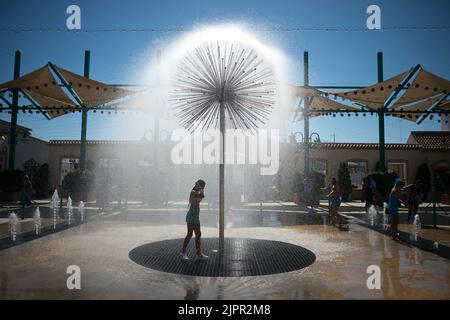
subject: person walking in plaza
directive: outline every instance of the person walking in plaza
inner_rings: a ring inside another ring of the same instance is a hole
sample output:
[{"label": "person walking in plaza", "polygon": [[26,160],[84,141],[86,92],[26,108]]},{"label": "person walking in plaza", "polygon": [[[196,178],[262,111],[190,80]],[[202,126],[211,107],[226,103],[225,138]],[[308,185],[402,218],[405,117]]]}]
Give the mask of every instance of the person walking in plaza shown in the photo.
[{"label": "person walking in plaza", "polygon": [[389,196],[388,212],[390,219],[390,234],[393,240],[398,241],[399,239],[398,233],[399,211],[399,207],[403,197],[402,191],[403,183],[401,179],[397,178],[395,181],[394,187],[392,189]]},{"label": "person walking in plaza", "polygon": [[200,179],[195,184],[195,185],[191,191],[189,199],[189,210],[186,215],[187,230],[187,234],[184,240],[182,248],[181,257],[184,260],[188,260],[189,258],[186,251],[189,243],[195,231],[195,243],[196,249],[197,259],[202,260],[207,260],[209,257],[202,253],[201,248],[201,232],[199,215],[200,211],[200,203],[204,197],[204,190],[206,183]]},{"label": "person walking in plaza", "polygon": [[340,188],[337,183],[337,181],[334,177],[332,180],[331,187],[331,191],[328,195],[329,200],[330,204],[331,216],[331,221],[332,225],[335,225],[337,220],[339,221],[339,225],[341,228],[342,224],[342,219],[339,214],[338,212],[341,204],[342,197],[342,193]]}]

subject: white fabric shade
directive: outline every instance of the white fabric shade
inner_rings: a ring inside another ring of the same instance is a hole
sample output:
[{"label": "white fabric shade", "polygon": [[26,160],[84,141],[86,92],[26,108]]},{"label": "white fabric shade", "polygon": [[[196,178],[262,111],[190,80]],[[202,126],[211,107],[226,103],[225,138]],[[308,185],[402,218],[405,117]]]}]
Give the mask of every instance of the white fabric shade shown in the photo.
[{"label": "white fabric shade", "polygon": [[373,109],[378,109],[383,107],[384,103],[392,93],[394,89],[398,87],[401,82],[407,75],[409,71],[407,71],[400,74],[389,79],[371,86],[361,89],[345,92],[331,92],[329,93],[340,97],[346,99],[362,104],[369,107]]},{"label": "white fabric shade", "polygon": [[31,96],[34,93],[42,97],[48,97],[51,99],[57,100],[59,106],[64,105],[74,105],[73,101],[69,98],[59,86],[57,82],[50,71],[49,67],[47,65],[39,69],[29,73],[17,79],[4,83],[0,85],[0,89],[9,89],[18,88],[26,90]]},{"label": "white fabric shade", "polygon": [[414,80],[409,86],[405,93],[399,98],[396,104],[403,104],[410,103],[414,101],[422,100],[436,95],[440,93],[446,92],[446,93],[450,92],[450,81],[435,75],[422,69]]},{"label": "white fabric shade", "polygon": [[113,86],[107,85],[107,84],[83,77],[77,74],[64,69],[57,67],[60,73],[71,86],[80,98],[85,106],[92,107],[96,107],[124,97],[132,94],[135,92]]}]

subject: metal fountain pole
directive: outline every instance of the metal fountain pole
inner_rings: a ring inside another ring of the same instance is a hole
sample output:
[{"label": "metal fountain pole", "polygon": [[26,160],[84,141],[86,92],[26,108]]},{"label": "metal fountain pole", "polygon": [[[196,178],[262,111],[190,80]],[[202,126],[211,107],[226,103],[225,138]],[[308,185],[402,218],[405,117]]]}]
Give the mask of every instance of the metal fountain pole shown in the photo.
[{"label": "metal fountain pole", "polygon": [[[309,98],[305,96],[304,105],[304,110],[303,114],[304,120],[304,136],[303,134],[304,140],[304,176],[306,179],[309,172],[309,114]],[[303,56],[304,64],[304,85],[307,89],[309,85],[309,58],[308,51],[305,51]]]},{"label": "metal fountain pole", "polygon": [[220,152],[219,175],[219,255],[222,256],[224,255],[224,191],[225,159],[225,109],[223,101],[224,95],[224,87],[222,86],[219,117],[220,135]]}]

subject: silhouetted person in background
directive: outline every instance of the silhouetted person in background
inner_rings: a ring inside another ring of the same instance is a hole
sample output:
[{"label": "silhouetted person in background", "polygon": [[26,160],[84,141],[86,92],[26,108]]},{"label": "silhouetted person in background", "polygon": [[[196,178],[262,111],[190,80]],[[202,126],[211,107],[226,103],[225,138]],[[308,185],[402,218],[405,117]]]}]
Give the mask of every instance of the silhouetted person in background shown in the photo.
[{"label": "silhouetted person in background", "polygon": [[184,241],[182,249],[181,257],[184,261],[190,259],[187,255],[186,250],[190,240],[192,237],[194,231],[195,233],[195,243],[196,247],[197,259],[204,260],[208,259],[208,256],[204,255],[201,251],[201,232],[199,215],[200,211],[200,203],[204,196],[204,190],[206,183],[200,179],[195,184],[195,185],[191,191],[189,199],[189,210],[186,216],[187,228],[187,234]]},{"label": "silhouetted person in background", "polygon": [[375,182],[370,176],[366,176],[363,180],[363,188],[365,200],[365,204],[366,210],[373,204],[375,204],[375,198],[376,186]]},{"label": "silhouetted person in background", "polygon": [[421,183],[418,179],[415,183],[407,187],[408,193],[408,223],[412,223],[412,217],[413,217],[417,214],[419,205],[420,204],[422,203],[422,195],[420,191]]},{"label": "silhouetted person in background", "polygon": [[33,189],[31,181],[28,175],[25,175],[23,180],[22,193],[23,198],[23,202],[26,206],[30,206],[32,203],[32,197]]}]

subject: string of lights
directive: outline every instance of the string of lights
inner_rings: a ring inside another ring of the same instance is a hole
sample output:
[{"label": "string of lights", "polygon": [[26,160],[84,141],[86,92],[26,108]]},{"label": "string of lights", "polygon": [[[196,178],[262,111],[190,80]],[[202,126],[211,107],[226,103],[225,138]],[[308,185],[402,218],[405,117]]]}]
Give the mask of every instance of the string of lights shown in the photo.
[{"label": "string of lights", "polygon": [[[259,32],[372,32],[395,31],[446,31],[450,30],[450,26],[389,26],[374,30],[360,27],[309,27],[305,26],[293,27],[283,27],[249,27],[249,30]],[[160,33],[189,32],[194,30],[193,28],[185,27],[172,28],[168,27],[169,28],[108,28],[69,30],[65,28],[23,28],[19,29],[7,28],[0,28],[0,33],[77,33],[81,34],[100,33],[112,33],[125,32],[142,33],[151,32]]]}]

